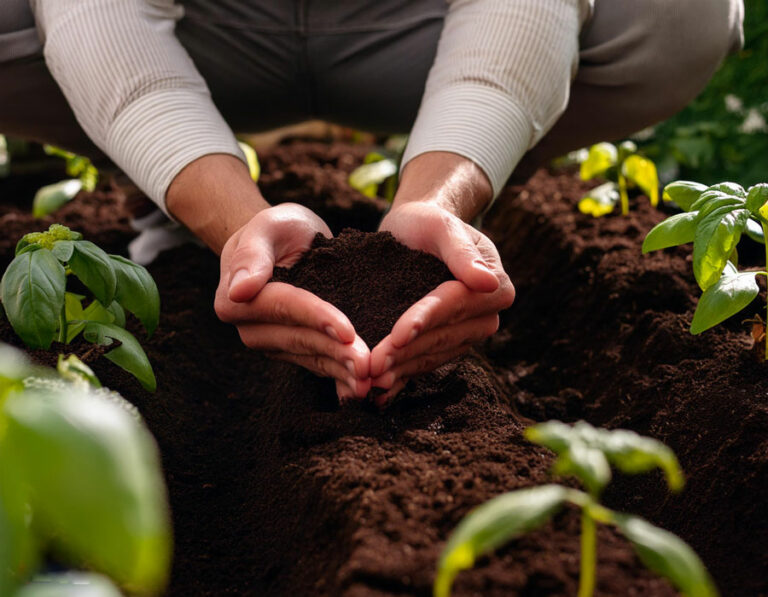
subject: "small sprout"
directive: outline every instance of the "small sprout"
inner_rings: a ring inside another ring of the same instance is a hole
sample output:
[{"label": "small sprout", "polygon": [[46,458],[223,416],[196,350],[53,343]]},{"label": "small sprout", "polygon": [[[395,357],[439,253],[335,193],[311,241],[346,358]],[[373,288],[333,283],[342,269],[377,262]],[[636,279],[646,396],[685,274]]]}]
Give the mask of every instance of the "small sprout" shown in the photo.
[{"label": "small sprout", "polygon": [[659,198],[659,187],[657,169],[652,161],[637,154],[637,146],[632,141],[625,141],[617,147],[610,143],[604,142],[591,146],[581,162],[580,173],[581,180],[590,180],[600,175],[611,179],[587,193],[578,204],[579,210],[583,213],[598,217],[612,212],[616,204],[620,202],[623,216],[629,214],[629,201],[627,191],[630,185],[636,185],[648,195],[652,206],[657,206]]},{"label": "small sprout", "polygon": [[238,141],[239,146],[245,156],[251,179],[257,183],[260,176],[260,164],[256,152],[251,145],[243,141]]},{"label": "small sprout", "polygon": [[551,484],[514,491],[497,497],[478,507],[464,518],[451,536],[441,556],[434,586],[434,597],[449,597],[454,578],[462,570],[471,568],[478,557],[525,533],[541,527],[568,502],[580,509],[582,526],[580,578],[578,597],[592,597],[596,582],[597,548],[597,523],[613,525],[626,536],[644,563],[652,570],[668,579],[684,594],[690,597],[716,597],[718,593],[702,562],[689,546],[675,535],[654,526],[639,518],[610,510],[599,504],[599,497],[611,478],[611,465],[626,474],[635,474],[659,468],[664,472],[669,488],[678,492],[685,483],[678,462],[673,452],[659,441],[625,430],[610,431],[596,428],[582,421],[570,427],[556,420],[526,428],[525,436],[531,441],[555,451],[556,457],[553,471],[557,474],[576,477],[586,488],[586,492],[559,485]]},{"label": "small sprout", "polygon": [[[15,258],[8,267],[0,282],[0,299],[13,329],[30,348],[49,348],[53,341],[68,344],[81,332],[87,341],[106,346],[118,341],[120,345],[103,355],[136,377],[147,390],[155,390],[155,377],[146,355],[135,337],[125,329],[125,310],[135,315],[150,337],[157,326],[159,317],[159,294],[153,279],[145,268],[117,255],[109,255],[90,241],[83,240],[81,234],[55,223],[47,231],[27,234],[17,244]],[[67,281],[70,276],[76,277],[91,293],[90,298],[67,291]],[[82,303],[86,300],[91,300],[87,306]]]},{"label": "small sprout", "polygon": [[[767,271],[738,271],[737,246],[743,233],[765,245],[766,231],[768,224],[768,184],[753,185],[746,191],[737,184],[727,182],[707,187],[690,181],[676,181],[665,188],[664,197],[686,210],[662,221],[649,232],[643,243],[643,253],[694,242],[693,271],[702,293],[689,330],[696,335],[718,324],[745,308],[759,293],[757,275],[768,275]],[[768,265],[768,245],[766,245],[766,265]],[[764,355],[768,361],[768,344]]]},{"label": "small sprout", "polygon": [[71,152],[49,145],[44,145],[43,148],[46,154],[63,158],[66,163],[66,171],[68,175],[81,181],[83,190],[90,192],[94,190],[98,181],[99,175],[98,171],[92,163],[87,157],[77,155]]},{"label": "small sprout", "polygon": [[372,198],[380,196],[391,202],[394,198],[398,183],[399,163],[407,142],[407,136],[401,135],[394,135],[388,139],[383,147],[366,155],[363,164],[354,170],[350,175],[348,181],[351,186],[367,197]]},{"label": "small sprout", "polygon": [[78,179],[69,179],[41,187],[37,192],[33,200],[33,206],[32,213],[34,218],[39,219],[48,216],[73,199],[83,188],[83,183]]},{"label": "small sprout", "polygon": [[74,354],[70,354],[65,358],[63,354],[58,355],[57,370],[62,378],[74,384],[80,384],[84,383],[95,388],[101,388],[101,384],[93,370]]}]

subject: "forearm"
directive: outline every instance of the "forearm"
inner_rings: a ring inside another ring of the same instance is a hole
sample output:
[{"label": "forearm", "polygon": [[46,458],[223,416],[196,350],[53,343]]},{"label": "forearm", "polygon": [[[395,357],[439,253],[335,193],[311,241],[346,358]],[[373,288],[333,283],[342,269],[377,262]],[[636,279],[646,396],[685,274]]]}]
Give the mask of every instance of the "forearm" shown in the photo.
[{"label": "forearm", "polygon": [[226,154],[205,155],[188,165],[173,179],[166,196],[166,205],[170,213],[184,224],[218,255],[228,239],[254,216],[269,206],[252,180],[247,167],[241,160]]},{"label": "forearm", "polygon": [[455,153],[436,151],[421,154],[411,160],[403,169],[399,187],[393,203],[393,209],[413,201],[429,202],[446,209],[464,221],[469,222],[482,212],[492,199],[493,191],[489,180],[483,170],[472,161]]}]

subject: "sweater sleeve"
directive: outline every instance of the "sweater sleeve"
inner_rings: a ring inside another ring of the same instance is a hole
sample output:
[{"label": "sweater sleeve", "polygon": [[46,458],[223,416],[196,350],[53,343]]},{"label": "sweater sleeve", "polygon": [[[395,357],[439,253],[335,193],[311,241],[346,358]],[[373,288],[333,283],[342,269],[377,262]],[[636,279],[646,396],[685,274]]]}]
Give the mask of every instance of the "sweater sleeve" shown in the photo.
[{"label": "sweater sleeve", "polygon": [[452,0],[438,45],[436,58],[428,77],[424,95],[403,158],[403,165],[420,154],[431,151],[446,151],[461,155],[475,162],[488,176],[496,197],[525,152],[539,141],[563,112],[568,101],[570,85],[578,64],[578,38],[580,27],[589,14],[593,0]]},{"label": "sweater sleeve", "polygon": [[230,154],[245,160],[232,132],[212,102],[208,88],[188,55],[174,35],[175,24],[183,11],[170,0],[30,0],[43,39],[45,60],[50,71],[65,95],[85,133],[154,201],[165,211],[165,194],[173,179],[187,164],[204,155],[216,153]]}]

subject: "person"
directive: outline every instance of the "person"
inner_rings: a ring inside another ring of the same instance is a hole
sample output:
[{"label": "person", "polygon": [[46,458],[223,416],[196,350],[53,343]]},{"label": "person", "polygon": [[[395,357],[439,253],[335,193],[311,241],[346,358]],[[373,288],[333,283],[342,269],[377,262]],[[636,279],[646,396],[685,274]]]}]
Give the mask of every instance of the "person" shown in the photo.
[{"label": "person", "polygon": [[[742,45],[743,0],[246,0],[4,0],[0,8],[0,132],[59,145],[89,156],[106,155],[172,218],[182,223],[221,257],[221,278],[214,305],[219,318],[236,325],[244,344],[334,379],[340,399],[365,397],[373,386],[384,389],[382,403],[396,394],[410,377],[439,366],[497,329],[499,311],[511,305],[515,291],[491,241],[468,223],[487,209],[510,176],[589,143],[620,138],[674,114],[702,89],[724,56]],[[273,267],[293,264],[318,232],[331,236],[320,217],[296,204],[269,205],[252,182],[232,131],[253,132],[315,117],[375,132],[410,132],[396,197],[380,227],[408,246],[434,254],[446,263],[456,279],[440,286],[407,310],[379,346],[366,347],[344,313],[305,290],[269,281]]]}]

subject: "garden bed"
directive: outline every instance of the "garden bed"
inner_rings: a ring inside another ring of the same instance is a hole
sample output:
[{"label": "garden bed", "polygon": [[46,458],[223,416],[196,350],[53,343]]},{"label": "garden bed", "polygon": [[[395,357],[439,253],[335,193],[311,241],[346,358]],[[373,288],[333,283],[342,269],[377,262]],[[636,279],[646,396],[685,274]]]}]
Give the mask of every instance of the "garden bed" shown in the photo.
[{"label": "garden bed", "polygon": [[[176,550],[170,595],[429,595],[437,557],[447,536],[468,510],[500,492],[547,481],[551,454],[523,440],[521,430],[532,421],[585,419],[596,425],[629,428],[667,442],[677,453],[689,480],[683,495],[668,495],[660,475],[618,479],[607,498],[611,506],[643,515],[687,540],[705,561],[724,595],[768,595],[768,369],[752,353],[746,318],[757,313],[759,304],[698,338],[687,332],[698,292],[690,270],[690,249],[678,248],[642,257],[639,247],[646,232],[664,216],[640,199],[629,217],[590,218],[574,208],[585,187],[573,174],[539,172],[526,186],[507,188],[485,221],[487,232],[496,242],[519,297],[503,315],[500,332],[477,351],[411,383],[392,407],[382,413],[361,404],[338,409],[333,383],[243,348],[234,328],[216,320],[212,298],[218,279],[218,259],[200,247],[188,246],[164,253],[150,268],[162,296],[161,326],[145,347],[159,380],[157,394],[146,394],[134,379],[101,358],[91,363],[101,380],[139,407],[160,444],[174,515]],[[322,215],[337,234],[344,226],[374,231],[385,205],[365,199],[346,186],[346,174],[361,161],[365,147],[296,142],[261,154],[263,194],[271,201],[301,201]],[[575,595],[578,575],[578,515],[567,510],[541,530],[517,540],[457,578],[455,595]],[[675,595],[669,585],[645,570],[622,537],[605,528],[600,531],[598,595]],[[81,194],[56,217],[111,252],[123,252],[133,233],[114,193]],[[44,226],[32,221],[16,199],[0,205],[0,266],[9,263],[18,236]],[[369,285],[371,318],[380,313],[374,275],[360,280]],[[21,346],[5,320],[0,322],[0,340]]]}]

